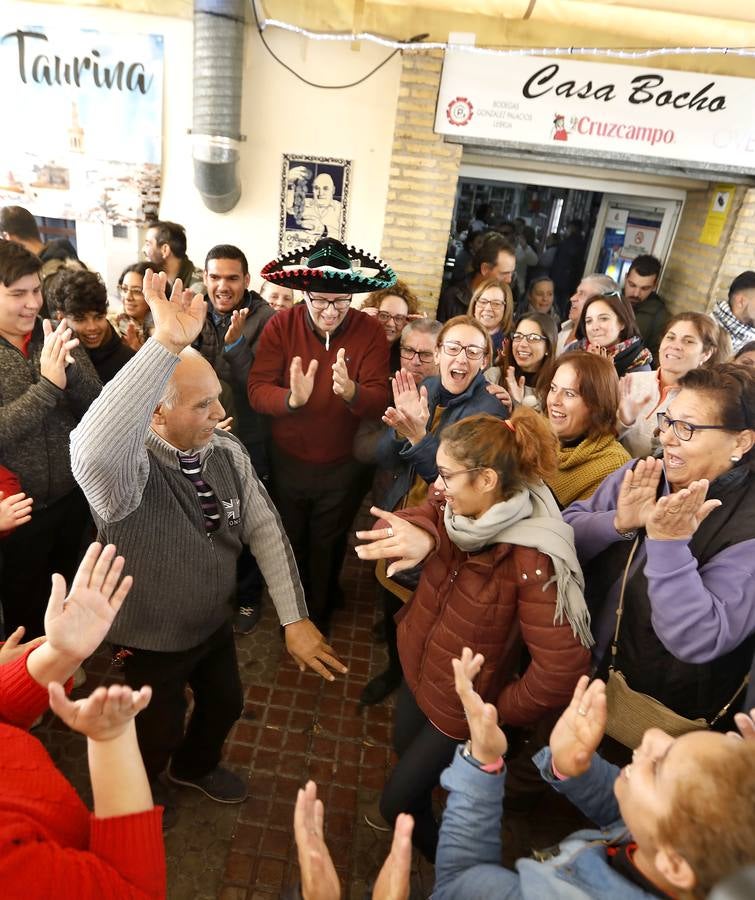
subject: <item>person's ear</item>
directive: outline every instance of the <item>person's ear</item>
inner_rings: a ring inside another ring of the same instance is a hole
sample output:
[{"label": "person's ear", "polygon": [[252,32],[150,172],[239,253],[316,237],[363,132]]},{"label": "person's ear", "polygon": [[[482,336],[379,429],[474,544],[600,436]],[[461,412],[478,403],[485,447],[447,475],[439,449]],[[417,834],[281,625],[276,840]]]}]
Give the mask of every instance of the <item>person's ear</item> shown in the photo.
[{"label": "person's ear", "polygon": [[160,253],[163,261],[167,259],[171,253],[170,247],[167,242],[160,245]]},{"label": "person's ear", "polygon": [[478,487],[482,493],[489,493],[493,492],[497,489],[499,482],[499,475],[493,468],[483,468],[478,474]]},{"label": "person's ear", "polygon": [[492,268],[490,264],[483,262],[480,267],[480,274],[486,279],[488,278]]},{"label": "person's ear", "polygon": [[152,423],[159,426],[164,426],[166,423],[163,404],[158,404],[155,409],[152,416]]},{"label": "person's ear", "polygon": [[660,873],[664,880],[675,888],[679,892],[689,893],[696,885],[696,876],[690,864],[671,847],[664,846],[657,849],[654,861],[656,870]]},{"label": "person's ear", "polygon": [[208,285],[208,273],[206,269],[205,270],[204,268],[202,277],[203,283],[207,288]]},{"label": "person's ear", "polygon": [[244,286],[245,290],[248,290],[250,283],[250,274],[248,271],[244,278]]},{"label": "person's ear", "polygon": [[738,433],[735,442],[735,451],[731,456],[739,456],[741,458],[749,452],[755,443],[755,430],[747,429]]}]

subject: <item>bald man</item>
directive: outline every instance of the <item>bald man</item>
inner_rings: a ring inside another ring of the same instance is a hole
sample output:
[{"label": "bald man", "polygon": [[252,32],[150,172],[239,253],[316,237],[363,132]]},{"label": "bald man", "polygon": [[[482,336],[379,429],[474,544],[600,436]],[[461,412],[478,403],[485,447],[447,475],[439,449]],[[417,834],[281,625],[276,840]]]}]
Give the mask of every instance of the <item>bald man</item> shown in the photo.
[{"label": "bald man", "polygon": [[[307,665],[333,681],[328,665],[340,673],[346,670],[310,620],[292,552],[277,514],[240,441],[215,427],[225,414],[220,401],[220,383],[211,365],[189,346],[201,331],[207,307],[202,296],[183,291],[177,279],[170,301],[165,295],[166,275],[147,271],[143,290],[155,322],[154,335],[110,383],[71,435],[72,469],[89,502],[102,539],[127,554],[134,582],[129,604],[117,616],[108,636],[124,666],[126,681],[133,689],[149,683],[153,689],[153,701],[137,722],[138,740],[152,784],[166,768],[169,781],[199,790],[218,802],[240,802],[247,796],[246,780],[219,765],[224,740],[244,706],[230,621],[238,555],[245,543],[256,557],[285,632],[286,648],[303,670]],[[193,690],[194,710],[184,733],[187,683]]]},{"label": "bald man", "polygon": [[335,199],[335,184],[331,175],[325,172],[317,175],[313,183],[313,198],[305,201],[304,209],[301,222],[303,228],[313,232],[317,236],[321,236],[326,228],[330,237],[340,237],[340,232],[342,209],[342,204]]}]

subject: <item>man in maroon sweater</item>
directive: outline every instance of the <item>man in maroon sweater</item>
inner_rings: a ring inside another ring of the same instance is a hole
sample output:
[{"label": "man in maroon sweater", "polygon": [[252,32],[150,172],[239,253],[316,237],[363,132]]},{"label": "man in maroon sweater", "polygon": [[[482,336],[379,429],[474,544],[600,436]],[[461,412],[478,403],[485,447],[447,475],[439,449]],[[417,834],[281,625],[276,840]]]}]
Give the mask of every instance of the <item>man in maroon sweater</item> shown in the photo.
[{"label": "man in maroon sweater", "polygon": [[[248,390],[251,407],[272,418],[272,492],[297,561],[311,617],[321,631],[327,629],[338,590],[338,578],[346,547],[346,535],[361,501],[364,469],[352,456],[353,439],[361,418],[381,417],[389,403],[389,350],[380,323],[349,306],[353,294],[392,286],[396,274],[381,261],[325,237],[312,246],[269,263],[261,273],[266,280],[304,291],[304,302],[277,314],[264,328],[249,377]],[[353,263],[378,271],[376,276],[365,275]]]}]

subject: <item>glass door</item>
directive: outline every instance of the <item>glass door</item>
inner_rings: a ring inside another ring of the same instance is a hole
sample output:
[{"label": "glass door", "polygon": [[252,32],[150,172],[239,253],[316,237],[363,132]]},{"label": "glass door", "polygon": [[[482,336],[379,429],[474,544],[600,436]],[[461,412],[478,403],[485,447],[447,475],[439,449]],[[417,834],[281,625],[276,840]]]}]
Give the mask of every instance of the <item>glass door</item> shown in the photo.
[{"label": "glass door", "polygon": [[651,254],[665,263],[677,225],[682,205],[681,201],[613,194],[604,194],[598,214],[585,267],[585,273],[598,272],[609,275],[621,285],[633,260],[639,255]]}]

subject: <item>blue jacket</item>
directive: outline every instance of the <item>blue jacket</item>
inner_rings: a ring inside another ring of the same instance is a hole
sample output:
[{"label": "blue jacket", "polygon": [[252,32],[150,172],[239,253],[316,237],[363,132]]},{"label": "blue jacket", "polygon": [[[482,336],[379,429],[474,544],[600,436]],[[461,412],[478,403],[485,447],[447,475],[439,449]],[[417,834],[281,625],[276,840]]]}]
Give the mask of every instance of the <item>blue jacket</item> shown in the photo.
[{"label": "blue jacket", "polygon": [[[442,429],[468,416],[485,413],[504,419],[508,418],[508,410],[499,400],[486,391],[487,382],[480,371],[464,392],[454,397],[447,405],[434,432],[428,432],[423,439],[413,446],[405,439],[397,437],[394,429],[389,429],[379,442],[376,453],[376,462],[381,468],[393,470],[395,480],[380,504],[384,509],[393,510],[411,487],[417,473],[427,482],[432,483],[437,477],[436,454]],[[422,383],[427,388],[430,417],[428,425],[432,423],[440,395],[441,385],[440,376],[431,376]]]},{"label": "blue jacket", "polygon": [[528,859],[517,860],[515,872],[501,867],[501,811],[506,773],[495,775],[482,772],[463,758],[459,749],[441,778],[441,785],[450,791],[442,823],[435,865],[436,882],[432,900],[542,900],[547,897],[562,900],[605,900],[639,900],[652,896],[611,867],[607,861],[606,845],[627,840],[629,836],[613,793],[613,784],[620,770],[595,754],[588,772],[579,777],[559,782],[552,774],[550,749],[545,748],[533,757],[542,777],[596,823],[598,828],[575,832],[561,841],[558,853],[544,862]]}]

